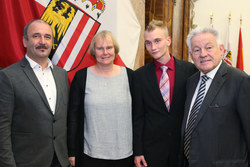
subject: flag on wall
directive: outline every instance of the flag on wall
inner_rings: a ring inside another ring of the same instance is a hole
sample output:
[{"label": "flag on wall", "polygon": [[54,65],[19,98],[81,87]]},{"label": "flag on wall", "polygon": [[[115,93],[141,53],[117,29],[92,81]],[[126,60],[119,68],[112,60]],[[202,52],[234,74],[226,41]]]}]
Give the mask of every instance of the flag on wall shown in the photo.
[{"label": "flag on wall", "polygon": [[230,22],[229,20],[227,35],[226,39],[226,43],[225,47],[226,45],[225,50],[224,61],[231,66],[232,66],[232,55],[230,43]]},{"label": "flag on wall", "polygon": [[240,69],[244,71],[244,67],[243,54],[243,48],[242,37],[241,28],[240,26],[239,35],[238,50],[237,61],[236,68]]},{"label": "flag on wall", "polygon": [[24,57],[25,51],[22,42],[23,29],[26,24],[33,19],[41,18],[50,24],[52,28],[54,37],[54,43],[50,58],[53,63],[67,70],[68,72],[69,80],[71,81],[76,71],[82,68],[95,64],[95,60],[88,54],[89,45],[92,38],[97,32],[104,29],[113,32],[117,39],[120,46],[120,52],[115,61],[116,64],[126,66],[133,68],[138,46],[140,31],[140,27],[132,6],[130,0],[124,0],[120,1],[114,0],[14,0],[0,0],[0,12],[2,17],[0,20],[0,31],[2,36],[0,42],[2,49],[0,49],[0,66],[4,68],[18,61]]}]

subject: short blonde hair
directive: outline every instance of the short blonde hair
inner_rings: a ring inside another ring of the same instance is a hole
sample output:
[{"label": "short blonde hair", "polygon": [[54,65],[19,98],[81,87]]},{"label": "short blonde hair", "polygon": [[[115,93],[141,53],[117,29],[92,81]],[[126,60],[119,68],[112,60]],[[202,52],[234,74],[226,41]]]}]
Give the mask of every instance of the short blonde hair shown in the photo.
[{"label": "short blonde hair", "polygon": [[162,29],[167,37],[168,35],[169,37],[169,33],[167,25],[162,22],[164,21],[158,20],[153,20],[146,26],[145,31],[146,31],[150,32],[156,29],[157,28]]},{"label": "short blonde hair", "polygon": [[91,56],[95,58],[95,45],[96,39],[100,37],[102,39],[107,39],[107,37],[111,37],[114,47],[115,51],[115,58],[119,52],[119,46],[117,41],[113,34],[109,31],[105,30],[103,30],[99,32],[92,38],[90,45],[90,49],[89,52]]}]

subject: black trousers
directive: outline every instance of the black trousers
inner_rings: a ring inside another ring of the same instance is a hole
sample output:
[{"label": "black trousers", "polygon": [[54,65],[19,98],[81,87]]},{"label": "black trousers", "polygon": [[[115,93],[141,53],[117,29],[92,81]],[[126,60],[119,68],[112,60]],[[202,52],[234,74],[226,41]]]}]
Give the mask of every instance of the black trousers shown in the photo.
[{"label": "black trousers", "polygon": [[184,167],[189,167],[189,162],[185,155],[184,156]]},{"label": "black trousers", "polygon": [[54,153],[54,156],[51,164],[50,167],[61,167],[61,166],[58,159],[56,155],[56,153]]},{"label": "black trousers", "polygon": [[83,154],[83,158],[81,159],[85,162],[82,162],[83,166],[86,167],[99,167],[97,166],[106,167],[134,167],[133,158],[133,156],[128,157],[128,158],[116,160],[109,160],[93,158],[85,154]]}]

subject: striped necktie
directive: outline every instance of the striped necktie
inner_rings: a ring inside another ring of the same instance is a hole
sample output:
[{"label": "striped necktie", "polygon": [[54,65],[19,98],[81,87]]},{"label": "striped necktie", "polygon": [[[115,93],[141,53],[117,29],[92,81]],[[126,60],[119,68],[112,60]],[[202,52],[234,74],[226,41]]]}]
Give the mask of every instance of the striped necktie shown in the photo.
[{"label": "striped necktie", "polygon": [[204,75],[203,74],[201,82],[196,99],[194,103],[191,111],[189,117],[187,126],[185,131],[184,142],[184,153],[189,161],[189,154],[190,144],[191,134],[192,134],[195,122],[197,116],[202,103],[204,98],[205,90],[206,86],[206,82],[209,78],[208,76]]},{"label": "striped necktie", "polygon": [[168,67],[164,66],[161,66],[162,71],[162,75],[160,81],[160,85],[159,83],[160,90],[166,106],[169,112],[170,108],[170,87],[169,78],[167,72]]}]

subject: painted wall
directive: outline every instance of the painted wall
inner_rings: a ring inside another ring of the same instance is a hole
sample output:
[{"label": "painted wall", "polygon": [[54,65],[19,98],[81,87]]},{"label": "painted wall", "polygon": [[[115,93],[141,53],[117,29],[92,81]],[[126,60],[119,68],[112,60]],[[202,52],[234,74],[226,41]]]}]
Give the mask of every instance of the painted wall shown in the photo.
[{"label": "painted wall", "polygon": [[226,39],[228,28],[229,18],[229,13],[231,12],[230,40],[232,55],[232,63],[234,67],[236,66],[238,49],[239,30],[240,26],[240,17],[242,14],[242,35],[243,47],[244,67],[244,71],[250,75],[250,0],[236,0],[238,1],[232,0],[194,0],[194,10],[193,8],[194,13],[193,24],[201,27],[210,26],[210,19],[211,11],[213,14],[213,27],[219,31],[222,42],[226,45]]}]

